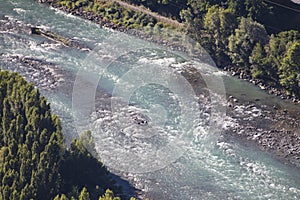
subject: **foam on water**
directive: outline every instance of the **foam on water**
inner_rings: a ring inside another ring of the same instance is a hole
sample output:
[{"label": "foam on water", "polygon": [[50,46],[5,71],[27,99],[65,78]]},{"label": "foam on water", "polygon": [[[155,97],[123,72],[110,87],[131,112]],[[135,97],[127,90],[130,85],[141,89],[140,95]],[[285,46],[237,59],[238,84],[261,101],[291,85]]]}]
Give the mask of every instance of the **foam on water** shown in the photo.
[{"label": "foam on water", "polygon": [[13,10],[15,11],[19,14],[25,13],[27,11],[21,8],[14,8]]}]

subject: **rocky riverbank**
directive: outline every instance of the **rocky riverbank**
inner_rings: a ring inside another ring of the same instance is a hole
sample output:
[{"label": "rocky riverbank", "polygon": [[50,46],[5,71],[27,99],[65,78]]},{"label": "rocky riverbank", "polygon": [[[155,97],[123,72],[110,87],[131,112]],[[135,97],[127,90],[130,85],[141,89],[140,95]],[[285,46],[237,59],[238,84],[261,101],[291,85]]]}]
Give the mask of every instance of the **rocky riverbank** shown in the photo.
[{"label": "rocky riverbank", "polygon": [[45,90],[52,90],[59,86],[61,82],[64,82],[62,71],[58,67],[51,63],[41,60],[34,58],[26,57],[18,55],[12,55],[2,54],[0,57],[0,61],[3,63],[7,63],[7,65],[0,67],[4,70],[7,70],[17,72],[23,76],[27,81],[33,84],[40,89]]},{"label": "rocky riverbank", "polygon": [[117,25],[109,21],[104,20],[92,12],[83,10],[82,8],[76,9],[70,9],[60,5],[54,0],[38,0],[38,2],[43,3],[49,4],[52,7],[63,11],[67,13],[71,14],[75,16],[78,16],[85,19],[92,21],[100,25],[100,26],[108,28],[113,29],[120,31],[124,31],[127,30],[123,27]]},{"label": "rocky riverbank", "polygon": [[250,141],[254,141],[256,145],[263,150],[265,150],[277,156],[285,162],[290,163],[300,168],[300,133],[299,129],[300,125],[299,109],[298,111],[290,112],[283,108],[278,107],[274,110],[274,105],[259,105],[254,102],[240,102],[232,96],[228,100],[228,114],[234,123],[231,124],[225,132],[227,134],[244,138]]}]

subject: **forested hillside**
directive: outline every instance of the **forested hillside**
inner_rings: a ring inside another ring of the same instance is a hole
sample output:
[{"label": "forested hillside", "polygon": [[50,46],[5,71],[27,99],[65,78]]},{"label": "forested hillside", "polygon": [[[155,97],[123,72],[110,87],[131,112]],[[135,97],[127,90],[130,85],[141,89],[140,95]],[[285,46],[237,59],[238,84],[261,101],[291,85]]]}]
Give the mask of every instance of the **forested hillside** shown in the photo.
[{"label": "forested hillside", "polygon": [[256,21],[265,25],[268,32],[273,33],[277,33],[281,31],[295,29],[300,31],[300,6],[288,0],[123,0],[126,2],[134,4],[139,6],[142,5],[149,8],[154,11],[160,14],[181,20],[180,14],[182,10],[190,9],[191,10],[207,9],[209,6],[216,5],[226,8],[226,7],[237,8],[239,16],[246,16],[249,12],[253,16]]},{"label": "forested hillside", "polygon": [[[282,7],[275,7],[267,1],[260,0],[252,1],[195,1],[189,0],[187,9],[181,11],[181,16],[188,28],[188,32],[207,50],[214,59],[218,66],[222,68],[230,66],[238,67],[241,72],[239,77],[249,79],[254,79],[256,84],[260,83],[264,84],[268,87],[273,87],[279,90],[284,90],[287,94],[299,97],[300,85],[300,55],[299,42],[300,36],[298,30],[288,30],[292,28],[299,28],[299,25],[291,23],[290,27],[287,19],[276,20],[284,13],[290,13],[291,20],[299,19],[299,13],[294,13]],[[271,23],[278,28],[277,32],[272,29],[268,29]],[[299,7],[294,3],[295,9]],[[284,30],[279,33],[278,30]]]},{"label": "forested hillside", "polygon": [[116,187],[110,177],[109,173],[103,165],[87,151],[86,146],[93,148],[93,143],[90,131],[83,133],[79,140],[74,139],[69,149],[66,149],[59,118],[51,113],[50,107],[45,98],[40,95],[39,91],[25,81],[20,75],[6,71],[0,71],[0,180],[0,199],[6,200],[53,199],[77,199],[81,200],[96,199],[107,200],[116,199],[112,191],[105,189],[109,188],[120,193],[120,188]]}]

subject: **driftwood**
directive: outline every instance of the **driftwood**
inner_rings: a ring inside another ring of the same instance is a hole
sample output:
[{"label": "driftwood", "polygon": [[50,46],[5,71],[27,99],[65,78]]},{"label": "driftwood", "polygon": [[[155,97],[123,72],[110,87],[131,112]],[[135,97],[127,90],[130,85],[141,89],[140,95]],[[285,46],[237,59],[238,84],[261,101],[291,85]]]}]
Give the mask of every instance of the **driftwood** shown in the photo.
[{"label": "driftwood", "polygon": [[90,50],[90,48],[74,40],[67,38],[55,33],[36,27],[31,27],[30,29],[30,33],[33,34],[42,36],[53,41],[58,42],[66,46],[71,47],[77,48],[80,49],[85,49]]}]

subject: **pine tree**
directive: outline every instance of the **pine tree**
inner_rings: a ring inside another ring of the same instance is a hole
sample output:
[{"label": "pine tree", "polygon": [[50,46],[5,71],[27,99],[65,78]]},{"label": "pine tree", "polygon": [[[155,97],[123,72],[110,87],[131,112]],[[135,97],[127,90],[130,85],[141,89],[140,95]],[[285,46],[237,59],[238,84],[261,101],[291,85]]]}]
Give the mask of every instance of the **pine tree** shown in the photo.
[{"label": "pine tree", "polygon": [[281,65],[279,69],[280,70],[280,74],[279,76],[281,85],[286,88],[289,93],[296,95],[300,95],[299,86],[300,88],[300,42],[296,42],[291,45],[282,61]]},{"label": "pine tree", "polygon": [[89,193],[85,187],[81,190],[79,197],[79,200],[90,200],[90,197]]},{"label": "pine tree", "polygon": [[29,84],[18,74],[5,71],[0,71],[0,85],[2,86],[0,90],[0,118],[0,131],[1,154],[5,156],[1,160],[0,176],[2,184],[0,186],[0,196],[4,199],[51,199],[59,190],[60,185],[59,172],[59,167],[64,151],[64,140],[62,135],[60,126],[56,126],[55,122],[56,118],[50,114],[50,108],[45,99],[41,97],[39,91]]}]

